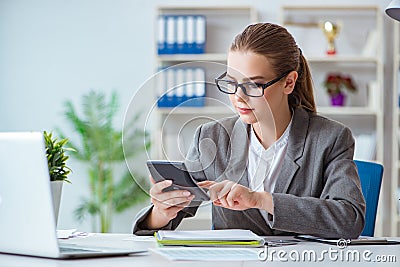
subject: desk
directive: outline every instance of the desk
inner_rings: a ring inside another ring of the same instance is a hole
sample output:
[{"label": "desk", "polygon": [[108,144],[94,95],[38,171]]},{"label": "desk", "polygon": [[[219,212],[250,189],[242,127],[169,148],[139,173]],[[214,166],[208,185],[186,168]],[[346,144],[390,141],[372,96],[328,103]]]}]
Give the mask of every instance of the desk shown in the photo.
[{"label": "desk", "polygon": [[[143,267],[150,266],[185,266],[198,267],[210,266],[221,267],[221,265],[232,267],[247,266],[309,266],[311,265],[320,266],[322,262],[304,261],[295,262],[289,259],[287,254],[285,257],[289,260],[286,263],[276,259],[265,261],[256,261],[236,262],[232,261],[216,262],[202,262],[170,261],[152,252],[148,252],[143,254],[120,257],[97,258],[68,260],[58,260],[14,255],[0,254],[0,266],[14,267],[25,266],[34,267],[38,266],[43,267],[75,266],[96,267],[116,266],[121,267],[128,267],[139,266]],[[95,234],[87,237],[67,240],[63,242],[92,246],[108,246],[131,249],[156,248],[157,244],[153,241],[136,241],[126,240],[133,236],[129,234]],[[369,258],[373,259],[377,256],[384,256],[392,255],[396,258],[396,262],[367,262],[361,259],[359,262],[342,260],[333,261],[326,255],[323,262],[324,265],[335,266],[347,265],[352,266],[399,266],[400,258],[400,245],[393,245],[391,246],[353,246],[346,248],[349,250],[358,250],[361,254],[367,250],[371,251]],[[280,251],[284,251],[288,254],[294,251],[301,252],[314,250],[318,256],[324,250],[334,249],[339,250],[336,246],[310,242],[301,242],[300,244],[283,247],[279,247],[269,248],[270,253],[273,248],[276,253],[285,253]],[[256,251],[261,251],[259,247]],[[395,239],[400,240],[400,238]]]}]

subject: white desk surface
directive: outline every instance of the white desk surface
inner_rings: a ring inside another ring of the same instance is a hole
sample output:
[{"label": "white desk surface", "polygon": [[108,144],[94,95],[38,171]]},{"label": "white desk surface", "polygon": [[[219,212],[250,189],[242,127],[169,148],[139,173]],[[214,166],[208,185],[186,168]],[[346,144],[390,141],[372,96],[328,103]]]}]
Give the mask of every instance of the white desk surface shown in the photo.
[{"label": "white desk surface", "polygon": [[[140,255],[133,255],[122,257],[93,258],[89,259],[59,260],[22,256],[4,254],[0,254],[0,266],[15,267],[21,266],[34,267],[81,266],[88,267],[93,266],[97,267],[116,266],[120,267],[129,266],[129,267],[138,266],[144,267],[149,266],[189,266],[216,266],[221,267],[221,265],[232,267],[241,266],[280,266],[284,265],[299,266],[319,265],[323,262],[303,261],[296,262],[289,259],[286,263],[277,259],[264,261],[247,261],[243,262],[233,261],[214,262],[192,261],[171,261],[150,251]],[[348,261],[339,259],[335,261],[331,260],[325,254],[323,265],[338,266],[346,265],[353,266],[399,266],[400,260],[400,245],[390,245],[388,246],[376,245],[374,246],[351,246],[343,250],[355,250],[359,251],[361,255],[367,250],[371,251],[369,258],[373,260],[379,257],[391,255],[396,258],[396,262],[367,262],[361,258],[359,262],[353,260]],[[137,249],[157,248],[155,241],[133,241],[130,234],[94,234],[94,235],[82,238],[74,238],[63,242],[73,243],[83,245]],[[300,244],[281,247],[273,247],[277,253],[283,250],[288,254],[292,251],[296,251],[302,253],[307,250],[312,250],[316,251],[317,255],[324,250],[334,249],[339,250],[336,246],[310,242],[301,242]],[[260,251],[263,248],[257,248],[256,251]],[[391,238],[393,239],[400,240],[400,238]],[[288,258],[287,254],[284,258]],[[40,240],[37,244],[40,245]]]}]

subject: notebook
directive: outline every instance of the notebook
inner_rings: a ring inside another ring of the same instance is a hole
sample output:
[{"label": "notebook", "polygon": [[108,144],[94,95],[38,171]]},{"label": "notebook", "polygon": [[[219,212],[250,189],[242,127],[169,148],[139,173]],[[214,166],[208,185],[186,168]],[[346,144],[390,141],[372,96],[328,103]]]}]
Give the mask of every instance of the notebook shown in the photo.
[{"label": "notebook", "polygon": [[119,255],[125,255],[134,253],[145,252],[141,250],[130,250],[110,248],[88,247],[80,247],[76,245],[60,245],[56,235],[56,224],[54,215],[49,176],[43,132],[11,133],[0,133],[0,238],[0,253],[6,253],[54,258],[76,258]]},{"label": "notebook", "polygon": [[155,237],[159,245],[174,246],[213,246],[236,247],[259,247],[264,245],[264,239],[249,230],[233,229],[225,229],[223,230],[209,230],[177,231],[162,230],[155,233]]}]

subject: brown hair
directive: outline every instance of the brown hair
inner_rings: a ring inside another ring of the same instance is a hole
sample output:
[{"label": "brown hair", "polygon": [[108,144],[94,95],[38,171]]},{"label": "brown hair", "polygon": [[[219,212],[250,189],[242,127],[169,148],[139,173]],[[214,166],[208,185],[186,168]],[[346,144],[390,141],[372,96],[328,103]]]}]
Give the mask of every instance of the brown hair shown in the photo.
[{"label": "brown hair", "polygon": [[314,113],[316,112],[316,107],[313,92],[313,85],[309,66],[300,49],[297,45],[292,35],[284,28],[278,25],[269,23],[256,23],[248,26],[239,34],[235,38],[230,48],[231,51],[248,51],[265,56],[270,62],[277,76],[290,70],[294,70],[298,72],[298,77],[293,91],[289,96],[288,100],[290,108],[302,107]]}]

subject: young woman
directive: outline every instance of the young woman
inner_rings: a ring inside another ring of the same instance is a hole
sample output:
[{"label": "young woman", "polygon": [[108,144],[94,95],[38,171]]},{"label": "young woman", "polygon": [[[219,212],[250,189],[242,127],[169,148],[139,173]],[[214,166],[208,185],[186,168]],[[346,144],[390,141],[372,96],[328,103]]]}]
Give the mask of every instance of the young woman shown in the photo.
[{"label": "young woman", "polygon": [[[342,124],[317,115],[309,66],[294,39],[284,27],[268,23],[257,23],[249,26],[235,38],[228,52],[227,71],[215,80],[220,92],[226,93],[239,115],[202,125],[197,129],[192,146],[187,156],[186,165],[200,185],[209,189],[212,202],[212,221],[214,229],[248,229],[260,235],[282,235],[305,234],[331,238],[356,238],[363,231],[365,216],[365,204],[356,167],[353,161],[354,141],[350,130]],[[170,186],[172,181],[163,181],[153,185],[150,191],[153,205],[141,211],[135,219],[133,233],[138,234],[150,234],[159,229],[175,229],[183,218],[193,216],[198,208],[189,205],[193,198],[188,191],[181,190],[162,192],[164,188]]]}]

